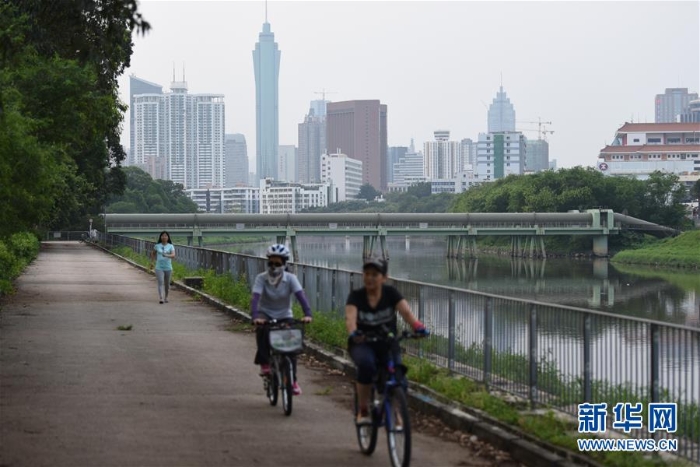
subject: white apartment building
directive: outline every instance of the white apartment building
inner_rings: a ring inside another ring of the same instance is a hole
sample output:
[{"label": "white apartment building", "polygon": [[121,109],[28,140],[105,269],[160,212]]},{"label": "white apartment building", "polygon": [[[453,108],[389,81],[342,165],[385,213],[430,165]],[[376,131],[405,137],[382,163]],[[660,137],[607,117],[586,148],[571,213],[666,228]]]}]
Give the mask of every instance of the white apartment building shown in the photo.
[{"label": "white apartment building", "polygon": [[329,193],[330,186],[325,183],[304,185],[296,183],[280,182],[267,178],[260,181],[260,214],[280,214],[297,213],[307,208],[314,207],[324,207],[328,205]]},{"label": "white apartment building", "polygon": [[431,180],[431,194],[448,193],[458,194],[463,192],[480,183],[476,178],[473,170],[470,169],[463,171],[456,174],[454,178],[448,179],[443,179]]},{"label": "white apartment building", "polygon": [[526,144],[524,135],[520,132],[498,132],[494,133],[480,133],[477,149],[477,163],[475,173],[476,180],[480,182],[491,181],[513,174],[520,175],[524,173],[526,153]]},{"label": "white apartment building", "polygon": [[132,162],[146,170],[155,178],[168,179],[181,184],[187,189],[202,188],[223,187],[225,180],[225,110],[223,94],[187,94],[187,83],[174,81],[171,85],[171,92],[162,94],[142,94],[133,96],[134,136]]},{"label": "white apartment building", "polygon": [[229,188],[195,189],[186,190],[187,195],[197,204],[200,212],[221,213],[235,213],[256,214],[260,212],[260,187],[231,187]]},{"label": "white apartment building", "polygon": [[449,141],[450,132],[446,130],[438,130],[434,132],[435,141],[424,142],[424,176],[428,179],[446,179],[453,178],[456,173],[463,170],[462,149],[461,143],[457,141]]},{"label": "white apartment building", "polygon": [[353,159],[342,153],[337,153],[333,154],[324,154],[321,158],[321,182],[330,185],[331,189],[329,203],[339,202],[357,198],[362,184],[363,173],[362,170],[363,164],[361,160]]},{"label": "white apartment building", "polygon": [[[411,186],[417,183],[425,182],[426,178],[424,174],[424,158],[422,153],[414,150],[410,150],[406,154],[399,158],[398,162],[394,164],[394,182],[388,184],[388,188],[390,192],[405,192]],[[414,149],[412,144],[411,149]]]},{"label": "white apartment building", "polygon": [[597,162],[597,167],[603,174],[617,176],[632,176],[639,179],[646,179],[653,171],[659,171],[676,174],[688,185],[700,178],[700,123],[625,123],[616,133],[612,143],[601,150]]}]

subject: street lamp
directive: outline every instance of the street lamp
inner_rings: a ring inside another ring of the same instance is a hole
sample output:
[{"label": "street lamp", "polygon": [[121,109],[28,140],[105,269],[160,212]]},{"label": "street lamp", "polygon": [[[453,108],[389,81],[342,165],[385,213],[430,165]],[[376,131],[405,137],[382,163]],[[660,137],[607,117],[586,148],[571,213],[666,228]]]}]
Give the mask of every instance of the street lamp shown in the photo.
[{"label": "street lamp", "polygon": [[93,237],[93,226],[92,228],[93,223],[93,219],[91,217],[89,220],[90,227],[89,228],[89,237],[92,241]]}]

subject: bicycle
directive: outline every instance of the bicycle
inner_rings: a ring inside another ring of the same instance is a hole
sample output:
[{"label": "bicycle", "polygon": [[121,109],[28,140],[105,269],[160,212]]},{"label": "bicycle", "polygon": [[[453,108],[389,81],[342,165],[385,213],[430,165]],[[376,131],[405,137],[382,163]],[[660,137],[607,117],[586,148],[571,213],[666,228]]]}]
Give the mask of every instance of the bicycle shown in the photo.
[{"label": "bicycle", "polygon": [[[372,387],[370,412],[371,418],[371,424],[355,424],[359,446],[362,453],[369,456],[375,451],[379,427],[384,426],[386,430],[389,455],[393,467],[406,467],[410,466],[411,448],[411,438],[410,421],[406,396],[404,386],[404,379],[407,368],[403,365],[396,365],[392,349],[394,345],[405,339],[422,337],[405,330],[398,339],[393,333],[382,335],[364,335],[365,341],[369,343],[378,342],[386,343],[389,350],[386,365],[380,367]],[[355,388],[354,401],[354,415],[356,420],[359,409],[357,390]]]},{"label": "bicycle", "polygon": [[270,345],[270,373],[263,376],[263,385],[271,406],[277,406],[279,392],[282,392],[282,403],[285,416],[291,415],[292,409],[294,373],[294,368],[291,357],[303,352],[303,330],[291,325],[306,324],[302,321],[296,319],[283,322],[271,320],[261,326],[269,328],[268,336]]}]

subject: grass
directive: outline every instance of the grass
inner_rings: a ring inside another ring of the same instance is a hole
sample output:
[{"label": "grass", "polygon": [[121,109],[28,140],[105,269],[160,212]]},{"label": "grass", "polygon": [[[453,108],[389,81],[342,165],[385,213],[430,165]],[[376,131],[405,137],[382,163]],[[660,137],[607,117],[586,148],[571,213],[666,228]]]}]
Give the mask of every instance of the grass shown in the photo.
[{"label": "grass", "polygon": [[121,325],[117,327],[117,330],[122,331],[128,331],[132,330],[133,326],[134,325],[128,324],[130,325]]},{"label": "grass", "polygon": [[[406,355],[403,360],[410,368],[409,376],[411,380],[423,384],[450,399],[472,408],[480,410],[502,422],[517,427],[539,439],[570,450],[577,451],[576,440],[579,436],[575,423],[560,420],[552,411],[542,414],[523,412],[517,406],[489,392],[487,387],[479,382],[455,375],[445,368],[440,368],[425,360]],[[227,275],[218,275],[211,271],[189,271],[177,263],[173,263],[176,278],[195,275],[204,277],[204,291],[233,306],[245,309],[249,306],[251,295],[247,281]],[[555,396],[554,403],[560,406],[581,402],[581,381],[565,377],[551,360],[544,355],[538,363],[538,388]],[[347,343],[344,317],[334,312],[316,312],[312,323],[306,326],[306,336],[317,343],[330,348],[345,348]],[[642,390],[626,385],[611,385],[601,381],[594,381],[592,389],[593,402],[607,402],[609,408],[618,402],[642,402],[646,408],[647,400]],[[529,362],[525,355],[494,351],[492,355],[494,374],[523,384],[528,381]],[[650,467],[662,465],[686,465],[678,462],[667,463],[657,457],[638,453],[599,452],[585,454],[607,465],[615,467]],[[688,430],[691,435],[700,432],[700,408],[696,405],[679,407],[679,430],[676,435],[684,434],[682,430]],[[481,369],[484,356],[482,347],[475,345],[466,347],[456,344],[455,354],[458,361]],[[433,336],[422,344],[422,352],[446,356],[447,348],[447,339],[441,336]],[[113,250],[141,264],[147,258],[133,253],[130,249],[121,247]],[[251,328],[248,324],[242,322],[233,324],[226,329],[235,333]],[[293,307],[295,317],[302,317],[302,312],[298,304]],[[331,393],[330,387],[319,391],[316,395],[327,395]],[[670,400],[667,393],[662,395],[662,400]]]},{"label": "grass", "polygon": [[621,251],[612,258],[613,263],[643,264],[666,267],[679,268],[687,268],[696,269],[700,268],[700,229],[683,233],[676,237],[665,239],[655,244],[637,249]]}]

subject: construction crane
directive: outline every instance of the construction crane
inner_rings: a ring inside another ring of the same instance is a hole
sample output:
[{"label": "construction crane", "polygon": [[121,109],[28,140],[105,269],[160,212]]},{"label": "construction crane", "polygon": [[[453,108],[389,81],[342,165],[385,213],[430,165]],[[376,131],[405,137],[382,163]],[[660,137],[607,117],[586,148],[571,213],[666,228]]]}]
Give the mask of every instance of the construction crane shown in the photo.
[{"label": "construction crane", "polygon": [[[538,121],[518,121],[518,123],[538,124],[538,131],[537,129],[539,139],[547,141],[547,134],[552,134],[555,132],[552,130],[547,130],[547,127],[544,125],[552,125],[552,122],[548,121],[544,122],[540,119],[542,118],[538,118]],[[534,130],[520,130],[523,131],[536,131]]]}]

